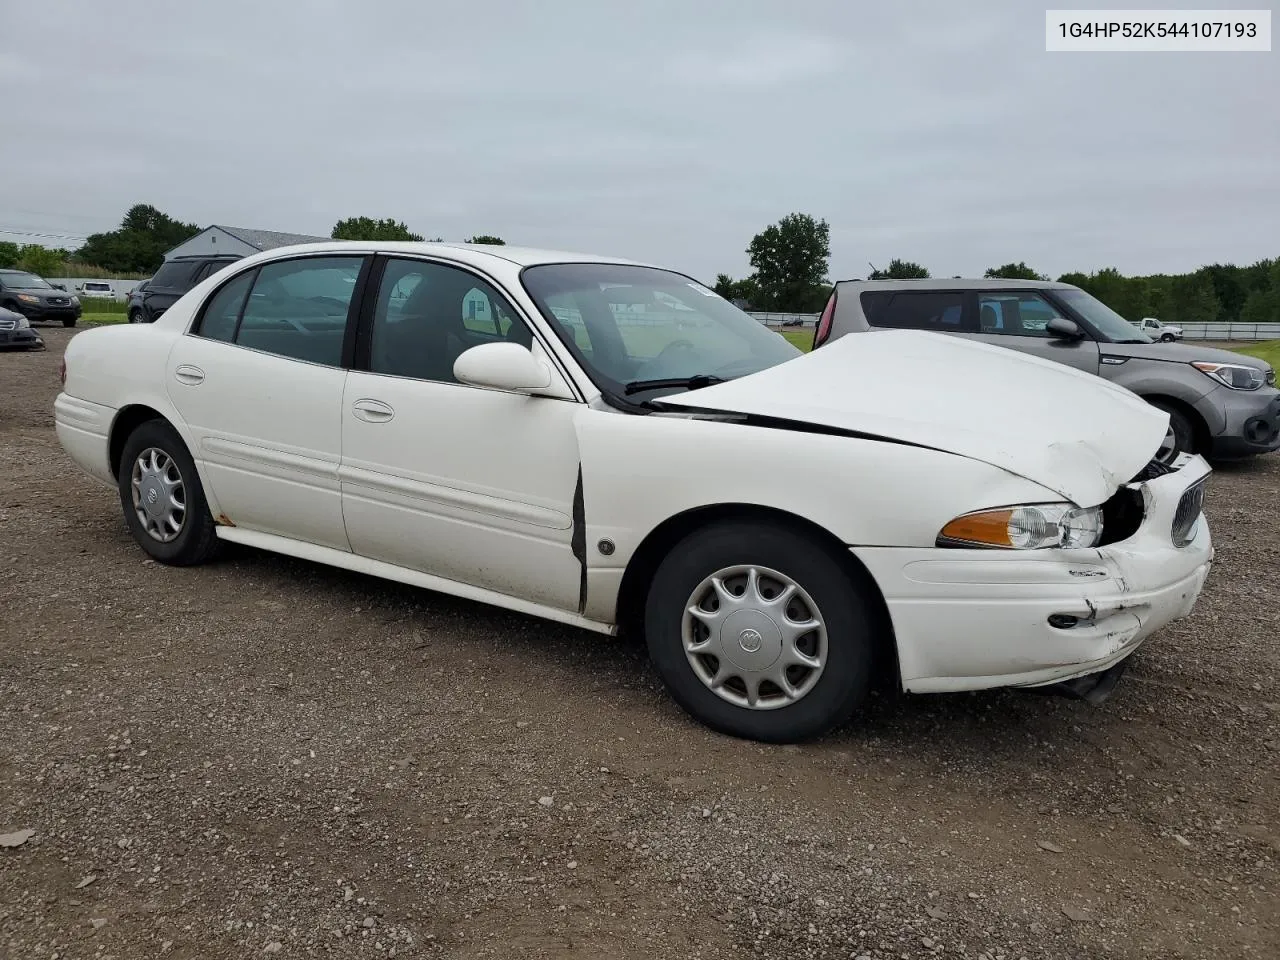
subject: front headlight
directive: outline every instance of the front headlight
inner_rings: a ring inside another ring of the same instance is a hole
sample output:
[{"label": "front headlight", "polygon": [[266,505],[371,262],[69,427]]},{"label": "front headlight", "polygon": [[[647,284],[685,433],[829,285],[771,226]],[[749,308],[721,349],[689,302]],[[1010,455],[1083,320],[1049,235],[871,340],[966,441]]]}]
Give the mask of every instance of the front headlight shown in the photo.
[{"label": "front headlight", "polygon": [[38,304],[41,302],[39,297],[31,295],[19,293],[17,295],[17,299],[27,303]]},{"label": "front headlight", "polygon": [[72,295],[70,298],[71,303],[74,305],[79,305],[80,303],[79,297],[76,295]]},{"label": "front headlight", "polygon": [[21,330],[30,328],[30,321],[24,316],[20,316],[16,322],[16,329]]},{"label": "front headlight", "polygon": [[1229,388],[1239,390],[1255,390],[1262,386],[1266,379],[1266,372],[1253,367],[1240,364],[1205,362],[1192,362],[1192,366]]},{"label": "front headlight", "polygon": [[989,547],[1024,550],[1030,549],[1092,547],[1100,541],[1103,525],[1101,507],[1080,508],[1068,503],[1047,503],[1019,505],[965,514],[946,524],[937,537],[937,545],[943,547]]}]

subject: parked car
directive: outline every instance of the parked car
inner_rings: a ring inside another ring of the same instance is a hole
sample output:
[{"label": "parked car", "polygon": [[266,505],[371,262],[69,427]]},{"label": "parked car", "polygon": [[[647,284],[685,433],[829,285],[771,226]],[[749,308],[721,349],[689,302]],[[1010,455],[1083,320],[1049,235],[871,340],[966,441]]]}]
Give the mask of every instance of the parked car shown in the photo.
[{"label": "parked car", "polygon": [[44,349],[45,345],[43,339],[31,328],[29,320],[22,313],[0,308],[0,349]]},{"label": "parked car", "polygon": [[81,314],[82,308],[78,298],[55,287],[36,275],[25,271],[0,269],[0,307],[21,314],[29,321],[56,321],[67,327],[74,327]]},{"label": "parked car", "polygon": [[78,290],[78,296],[115,299],[115,293],[110,283],[106,281],[85,281]]},{"label": "parked car", "polygon": [[1237,459],[1280,449],[1280,393],[1275,386],[1275,371],[1265,361],[1237,353],[1195,345],[1157,344],[1087,292],[1069,284],[1037,281],[940,279],[901,281],[845,281],[837,283],[815,330],[814,348],[830,344],[847,334],[890,329],[926,330],[1005,347],[1094,373],[1135,393],[1168,415],[1167,433],[1158,458],[1167,464],[1183,453],[1196,452],[1217,460]]},{"label": "parked car", "polygon": [[142,281],[133,287],[129,292],[126,298],[126,312],[130,322],[140,322],[135,316],[140,317],[143,294],[150,283],[150,279]]},{"label": "parked car", "polygon": [[233,255],[181,257],[165,261],[140,291],[136,289],[129,299],[127,310],[129,323],[150,323],[156,320],[183,295],[202,281],[238,259]]},{"label": "parked car", "polygon": [[197,285],[146,331],[126,325],[88,330],[69,342],[54,410],[58,438],[75,463],[117,491],[131,535],[154,560],[179,566],[207,562],[227,540],[428,588],[606,634],[638,630],[671,694],[691,714],[718,731],[769,741],[793,741],[826,731],[858,709],[876,675],[921,693],[1026,685],[1100,699],[1116,681],[1129,655],[1153,632],[1191,611],[1210,566],[1213,545],[1200,509],[1209,466],[1193,455],[1166,466],[1152,461],[1165,435],[1166,417],[1127,391],[1064,366],[988,346],[908,331],[840,341],[806,355],[690,277],[661,268],[601,257],[462,244],[332,242],[253,255]]},{"label": "parked car", "polygon": [[1137,326],[1153,340],[1164,342],[1172,342],[1183,338],[1183,329],[1177,326],[1164,324],[1156,318],[1143,318]]}]

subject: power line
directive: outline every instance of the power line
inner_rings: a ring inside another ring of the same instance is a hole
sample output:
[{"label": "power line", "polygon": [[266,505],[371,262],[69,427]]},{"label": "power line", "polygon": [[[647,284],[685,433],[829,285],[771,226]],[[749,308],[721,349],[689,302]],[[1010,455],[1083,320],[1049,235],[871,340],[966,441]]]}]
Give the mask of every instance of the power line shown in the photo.
[{"label": "power line", "polygon": [[49,233],[27,230],[0,225],[0,233],[10,235],[35,238],[61,240],[65,240],[83,242],[88,239],[84,236],[77,236]]}]

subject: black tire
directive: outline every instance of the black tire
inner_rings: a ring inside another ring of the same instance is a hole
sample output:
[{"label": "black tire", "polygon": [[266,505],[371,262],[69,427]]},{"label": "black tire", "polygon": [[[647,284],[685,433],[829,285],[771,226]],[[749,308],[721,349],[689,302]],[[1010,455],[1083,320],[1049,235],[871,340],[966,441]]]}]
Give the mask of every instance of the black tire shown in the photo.
[{"label": "black tire", "polygon": [[61,322],[62,322],[63,327],[68,328],[76,327],[77,319],[78,318],[72,317],[70,318],[63,318]]},{"label": "black tire", "polygon": [[[821,543],[781,525],[736,521],[716,524],[693,533],[674,547],[658,568],[649,589],[645,610],[645,635],[650,656],[673,698],[692,716],[720,733],[766,742],[785,743],[815,738],[844,722],[865,699],[872,679],[874,621],[865,598],[865,586],[851,577],[836,555]],[[811,596],[827,629],[827,660],[813,687],[796,701],[771,709],[754,709],[732,703],[710,689],[695,672],[686,653],[681,631],[686,607],[699,585],[713,573],[737,565],[760,566],[784,574]]]},{"label": "black tire", "polygon": [[1169,414],[1173,445],[1171,449],[1163,445],[1157,458],[1167,463],[1183,453],[1196,453],[1196,428],[1187,415],[1175,406],[1165,402],[1155,400],[1149,402],[1153,406]]},{"label": "black tire", "polygon": [[128,318],[128,322],[132,324],[141,323],[145,322],[145,318],[140,310],[134,310],[129,313]]},{"label": "black tire", "polygon": [[[193,461],[180,436],[170,424],[159,418],[140,423],[125,442],[117,475],[118,489],[125,521],[135,541],[156,561],[170,565],[185,566],[201,564],[214,558],[218,545],[214,523]],[[160,541],[146,531],[134,508],[132,494],[132,472],[139,455],[150,448],[159,449],[171,459],[182,481],[185,509],[179,532],[175,538],[167,542]]]},{"label": "black tire", "polygon": [[1175,338],[1172,334],[1165,333],[1160,338],[1161,342],[1174,342]]}]

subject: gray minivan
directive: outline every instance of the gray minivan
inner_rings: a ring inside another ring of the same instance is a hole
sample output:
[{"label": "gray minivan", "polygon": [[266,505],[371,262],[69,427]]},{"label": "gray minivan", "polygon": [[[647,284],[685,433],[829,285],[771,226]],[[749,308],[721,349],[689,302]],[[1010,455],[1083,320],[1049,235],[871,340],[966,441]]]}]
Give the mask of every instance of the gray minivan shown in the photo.
[{"label": "gray minivan", "polygon": [[1280,449],[1280,393],[1275,386],[1275,372],[1265,361],[1233,352],[1190,344],[1156,342],[1082,289],[1065,283],[995,279],[935,279],[927,280],[850,280],[836,283],[815,330],[813,349],[847,334],[892,329],[936,331],[1015,349],[1101,376],[1127,388],[1170,415],[1170,428],[1159,457],[1170,462],[1183,452],[1196,452],[1217,460],[1237,459]]}]

